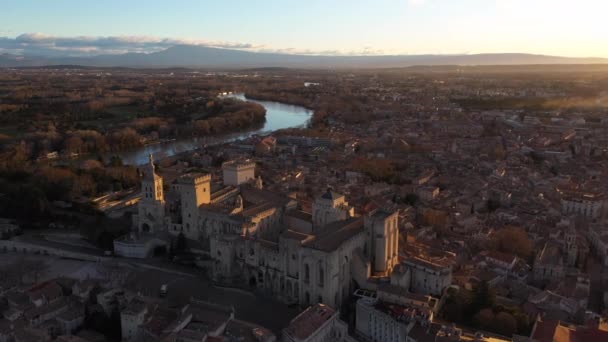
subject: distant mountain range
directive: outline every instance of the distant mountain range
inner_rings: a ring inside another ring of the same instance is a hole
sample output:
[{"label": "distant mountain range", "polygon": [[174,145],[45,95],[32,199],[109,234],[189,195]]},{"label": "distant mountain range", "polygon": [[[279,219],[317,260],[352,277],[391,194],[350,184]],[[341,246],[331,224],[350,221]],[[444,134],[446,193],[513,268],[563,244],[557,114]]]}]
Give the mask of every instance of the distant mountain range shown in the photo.
[{"label": "distant mountain range", "polygon": [[375,56],[325,56],[254,52],[189,45],[176,45],[160,52],[150,53],[130,53],[114,55],[102,55],[87,57],[24,56],[7,54],[0,55],[0,67],[28,67],[62,65],[73,65],[103,67],[164,68],[173,67],[186,67],[220,69],[255,68],[281,67],[286,68],[398,68],[422,65],[432,66],[443,65],[525,65],[548,64],[603,64],[608,63],[608,58],[575,58],[516,53],[455,55],[397,55]]}]

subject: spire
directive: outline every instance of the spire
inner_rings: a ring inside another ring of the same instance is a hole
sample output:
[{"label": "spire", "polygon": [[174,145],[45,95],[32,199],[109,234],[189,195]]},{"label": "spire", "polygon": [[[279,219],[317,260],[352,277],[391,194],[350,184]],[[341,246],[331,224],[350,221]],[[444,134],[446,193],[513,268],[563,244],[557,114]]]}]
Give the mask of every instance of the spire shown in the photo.
[{"label": "spire", "polygon": [[149,162],[144,173],[144,177],[148,179],[154,179],[156,176],[155,171],[155,167],[154,162],[153,155],[151,152],[149,155]]}]

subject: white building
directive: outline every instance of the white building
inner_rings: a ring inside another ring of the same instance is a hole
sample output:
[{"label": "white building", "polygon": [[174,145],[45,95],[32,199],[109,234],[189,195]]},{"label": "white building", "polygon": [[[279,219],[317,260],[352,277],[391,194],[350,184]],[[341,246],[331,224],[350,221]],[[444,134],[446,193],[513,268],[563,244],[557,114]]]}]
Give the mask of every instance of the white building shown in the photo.
[{"label": "white building", "polygon": [[222,164],[222,167],[224,184],[227,185],[237,186],[251,181],[255,179],[255,163],[251,161],[240,162],[234,161],[230,161]]},{"label": "white building", "polygon": [[533,267],[533,271],[534,279],[538,281],[550,281],[561,280],[565,275],[565,263],[563,246],[556,241],[550,240],[545,243],[545,244],[540,252],[536,256]]},{"label": "white building", "polygon": [[146,303],[136,297],[124,310],[122,310],[120,314],[121,322],[122,341],[132,341],[137,338],[138,331],[138,327],[143,324],[146,317],[148,311]]},{"label": "white building", "polygon": [[122,289],[114,288],[97,294],[97,302],[103,309],[106,314],[110,316],[115,309],[119,309],[133,297],[127,293]]},{"label": "white building", "polygon": [[317,304],[309,307],[292,320],[288,326],[283,331],[282,341],[287,342],[330,342],[353,341],[348,334],[348,326],[345,321],[340,320],[338,311],[324,304]]},{"label": "white building", "polygon": [[594,252],[596,256],[598,256],[604,265],[608,267],[608,229],[604,229],[603,227],[592,227],[589,231],[589,239],[591,247]]},{"label": "white building", "polygon": [[415,293],[428,294],[437,296],[441,296],[444,289],[451,285],[452,279],[452,270],[450,265],[443,265],[419,258],[415,257],[409,257],[401,264],[406,267],[406,278],[408,273],[409,273],[410,290]]},{"label": "white building", "polygon": [[335,193],[332,189],[328,189],[326,193],[324,194],[313,203],[313,225],[316,227],[321,228],[332,222],[345,220],[349,217],[354,216],[354,208],[348,205],[348,202],[346,202],[345,197],[339,194]]},{"label": "white building", "polygon": [[406,341],[408,334],[417,323],[426,326],[430,324],[434,313],[428,308],[424,308],[413,306],[405,306],[396,304],[392,304],[376,299],[366,298],[362,298],[357,301],[356,308],[356,329],[357,333],[372,341],[395,342]]},{"label": "white building", "polygon": [[588,218],[595,219],[602,217],[604,209],[604,205],[605,201],[603,193],[598,191],[590,191],[557,189],[561,196],[562,213],[567,214],[571,214],[580,215]]},{"label": "white building", "polygon": [[78,330],[83,324],[85,318],[84,311],[82,307],[72,307],[55,318],[60,327],[60,329],[63,334],[71,334]]}]

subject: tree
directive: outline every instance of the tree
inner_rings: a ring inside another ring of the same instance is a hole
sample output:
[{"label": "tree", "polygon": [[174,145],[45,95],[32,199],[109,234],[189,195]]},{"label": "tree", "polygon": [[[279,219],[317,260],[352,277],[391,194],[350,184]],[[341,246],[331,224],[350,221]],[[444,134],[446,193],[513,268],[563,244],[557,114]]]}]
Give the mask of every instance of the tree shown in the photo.
[{"label": "tree", "polygon": [[195,134],[200,135],[204,135],[209,134],[210,130],[210,126],[208,121],[206,120],[198,120],[194,122],[194,126]]},{"label": "tree", "polygon": [[44,260],[36,258],[37,259],[21,258],[17,264],[21,270],[23,276],[28,276],[33,279],[33,282],[36,283],[38,282],[39,278],[48,268],[48,264]]},{"label": "tree", "polygon": [[529,316],[519,308],[514,309],[516,310],[511,310],[512,315],[516,319],[517,323],[517,330],[519,334],[524,335],[529,335],[530,333],[530,323]]},{"label": "tree", "polygon": [[98,236],[96,241],[98,246],[104,249],[105,250],[113,250],[113,242],[116,237],[111,233],[107,231],[103,230]]},{"label": "tree", "polygon": [[559,174],[559,170],[557,166],[556,165],[552,165],[550,168],[550,172],[555,176],[558,176]]},{"label": "tree", "polygon": [[486,281],[481,281],[474,289],[472,306],[475,311],[481,310],[485,308],[492,308],[494,303],[495,297],[493,292]]},{"label": "tree", "polygon": [[491,244],[493,248],[501,252],[512,254],[515,254],[521,258],[527,259],[532,255],[533,251],[534,243],[529,237],[526,231],[521,228],[509,226],[498,231],[493,236]]},{"label": "tree", "polygon": [[450,321],[457,322],[461,322],[467,315],[467,311],[471,303],[472,298],[469,291],[464,290],[460,290],[450,289],[448,291],[448,295],[442,309],[442,314],[444,318]]},{"label": "tree", "polygon": [[110,166],[115,167],[119,167],[123,166],[123,161],[121,157],[116,155],[115,155],[110,158]]},{"label": "tree", "polygon": [[493,328],[494,328],[494,324],[495,316],[491,308],[485,308],[476,313],[473,319],[474,323],[480,328],[485,330],[489,330]]},{"label": "tree", "polygon": [[404,201],[405,203],[411,206],[415,206],[417,203],[419,199],[418,195],[414,193],[409,193],[405,196]]},{"label": "tree", "polygon": [[493,212],[499,208],[500,208],[500,201],[491,198],[487,200],[487,208],[489,212]]},{"label": "tree", "polygon": [[534,162],[534,163],[539,164],[541,164],[545,159],[545,157],[541,154],[535,151],[533,151],[529,153],[529,155]]},{"label": "tree", "polygon": [[513,315],[512,315],[507,312],[500,312],[495,316],[493,330],[505,336],[511,336],[518,331],[518,325],[516,320]]},{"label": "tree", "polygon": [[397,179],[397,175],[394,163],[390,160],[386,159],[378,159],[356,158],[352,163],[352,168],[368,175],[372,180],[377,181],[382,181],[391,183],[395,183]]},{"label": "tree", "polygon": [[82,151],[84,142],[83,141],[79,136],[71,136],[64,141],[64,147],[67,152],[72,153],[79,153]]},{"label": "tree", "polygon": [[89,160],[85,160],[81,165],[81,169],[86,170],[98,169],[102,169],[103,168],[103,164],[99,161],[94,159],[87,159]]},{"label": "tree", "polygon": [[175,246],[175,250],[178,252],[184,252],[187,248],[187,242],[183,232],[180,232],[177,237]]}]

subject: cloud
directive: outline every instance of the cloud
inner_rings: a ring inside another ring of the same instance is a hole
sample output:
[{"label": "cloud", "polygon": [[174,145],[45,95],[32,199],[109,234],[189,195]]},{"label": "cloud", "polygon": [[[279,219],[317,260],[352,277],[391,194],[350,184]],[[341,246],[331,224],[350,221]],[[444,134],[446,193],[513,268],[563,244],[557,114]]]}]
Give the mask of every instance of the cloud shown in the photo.
[{"label": "cloud", "polygon": [[191,45],[230,49],[234,49],[258,52],[309,55],[324,55],[337,56],[360,55],[381,55],[388,52],[370,47],[352,50],[317,50],[293,48],[275,48],[247,43],[177,38],[164,38],[149,36],[85,36],[65,37],[48,35],[40,33],[25,33],[12,38],[0,36],[0,53],[8,53],[33,56],[60,57],[69,56],[73,57],[90,56],[107,54],[142,53],[151,53],[161,51],[176,45]]},{"label": "cloud", "polygon": [[420,6],[424,5],[427,1],[428,0],[408,0],[408,4],[411,6]]},{"label": "cloud", "polygon": [[369,47],[363,47],[362,49],[354,50],[314,50],[308,49],[286,48],[275,49],[271,48],[265,48],[254,50],[257,52],[271,53],[292,54],[296,55],[325,56],[361,56],[382,55],[386,54],[386,51]]},{"label": "cloud", "polygon": [[249,50],[263,48],[249,43],[240,43],[217,41],[210,41],[195,39],[185,39],[163,38],[147,36],[110,36],[102,37],[87,36],[65,37],[47,35],[40,33],[24,33],[13,38],[5,37],[0,37],[0,52],[21,54],[51,56],[87,56],[103,54],[118,54],[131,52],[148,53],[160,51],[176,45],[196,45],[212,47]]}]

